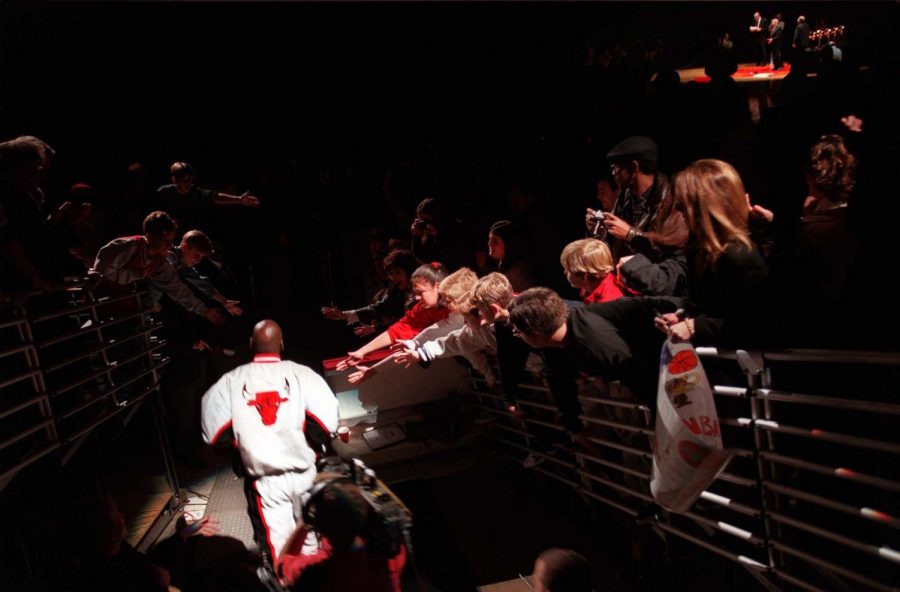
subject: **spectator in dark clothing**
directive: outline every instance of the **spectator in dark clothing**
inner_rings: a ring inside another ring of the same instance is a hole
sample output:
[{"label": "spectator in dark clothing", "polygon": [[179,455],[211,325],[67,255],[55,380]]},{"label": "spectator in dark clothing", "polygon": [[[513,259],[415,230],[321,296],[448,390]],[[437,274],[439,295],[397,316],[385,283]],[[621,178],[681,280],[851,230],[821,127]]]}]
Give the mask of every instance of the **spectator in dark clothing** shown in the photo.
[{"label": "spectator in dark clothing", "polygon": [[177,227],[173,219],[164,212],[153,212],[144,220],[143,235],[118,238],[111,241],[98,252],[96,260],[88,274],[95,281],[103,279],[120,284],[126,284],[140,280],[148,279],[168,295],[175,302],[187,310],[205,318],[211,322],[220,325],[224,323],[224,316],[218,309],[207,307],[180,279],[175,269],[167,259],[168,253],[175,236]]},{"label": "spectator in dark clothing", "polygon": [[416,217],[411,228],[412,239],[411,252],[423,263],[440,262],[451,272],[461,267],[469,265],[472,254],[467,252],[460,221],[456,219],[443,202],[435,198],[426,198],[419,203],[416,209]]},{"label": "spectator in dark clothing", "polygon": [[779,12],[770,22],[766,40],[767,47],[768,47],[772,63],[772,69],[776,71],[782,69],[783,65],[781,50],[782,38],[785,25],[781,20]]},{"label": "spectator in dark clothing", "polygon": [[750,236],[748,228],[749,208],[743,185],[738,174],[731,165],[717,160],[707,159],[694,162],[676,177],[674,191],[678,207],[684,212],[691,235],[688,252],[688,289],[684,306],[686,317],[668,311],[660,322],[676,339],[692,341],[695,345],[746,346],[763,343],[772,338],[772,330],[777,327],[767,301],[768,269]]},{"label": "spectator in dark clothing", "polygon": [[218,521],[213,517],[204,517],[188,526],[183,519],[178,521],[176,534],[158,544],[158,557],[167,559],[164,565],[136,550],[125,541],[126,531],[124,517],[111,498],[103,497],[76,501],[64,517],[67,527],[63,531],[66,547],[64,553],[70,565],[59,570],[68,572],[63,589],[101,592],[122,590],[164,592],[171,589],[170,585],[184,586],[183,581],[173,581],[173,571],[178,573],[178,580],[182,578],[188,553],[186,545],[192,535],[213,536],[219,531]]},{"label": "spectator in dark clothing", "polygon": [[4,278],[4,284],[13,289],[34,288],[45,289],[49,287],[48,281],[58,280],[65,274],[84,270],[67,253],[57,234],[51,231],[46,223],[50,211],[41,186],[52,160],[54,152],[46,143],[32,136],[21,136],[0,144],[0,255],[18,278]]},{"label": "spectator in dark clothing", "polygon": [[577,381],[581,373],[610,380],[620,380],[632,389],[638,397],[647,400],[653,398],[656,375],[655,364],[648,368],[643,358],[633,356],[631,348],[616,326],[603,317],[591,311],[592,307],[605,306],[600,304],[590,307],[570,306],[553,291],[546,288],[532,288],[519,295],[509,307],[510,322],[523,340],[532,348],[540,350],[544,360],[545,377],[562,415],[563,424],[579,443],[589,447],[587,436],[579,418],[581,407],[579,402]]},{"label": "spectator in dark clothing", "polygon": [[492,225],[489,232],[488,241],[488,256],[493,263],[493,269],[505,275],[509,280],[515,292],[520,292],[535,285],[535,266],[530,255],[530,250],[520,228],[515,224],[507,220],[501,220]]},{"label": "spectator in dark clothing", "polygon": [[574,551],[567,549],[551,548],[542,552],[535,561],[533,575],[535,592],[592,592],[590,564],[585,557]]},{"label": "spectator in dark clothing", "polygon": [[358,309],[342,311],[334,306],[322,307],[322,314],[328,319],[345,321],[350,324],[360,324],[353,332],[358,336],[368,335],[386,327],[402,317],[412,300],[410,278],[420,263],[409,250],[396,249],[385,257],[383,263],[389,285],[377,294],[373,302],[367,306]]},{"label": "spectator in dark clothing", "polygon": [[[675,209],[667,178],[657,171],[658,148],[651,138],[636,136],[625,139],[613,148],[607,155],[620,194],[613,211],[605,214],[603,223],[607,230],[609,243],[625,283],[642,294],[655,295],[678,295],[684,290],[684,255],[682,250],[688,236],[683,214]],[[586,221],[590,227],[594,225],[594,211],[588,208]]]},{"label": "spectator in dark clothing", "polygon": [[[858,320],[836,313],[850,306],[855,287],[852,282],[859,245],[850,225],[848,202],[855,183],[857,160],[848,150],[840,136],[826,135],[810,149],[806,179],[808,194],[804,202],[799,226],[781,232],[793,232],[793,236],[784,238],[773,263],[787,306],[787,321],[790,344],[822,347],[850,345]],[[766,210],[769,220],[774,216]]]},{"label": "spectator in dark clothing", "polygon": [[162,186],[158,189],[153,209],[169,212],[182,228],[206,228],[208,215],[214,205],[240,205],[248,207],[258,207],[259,199],[247,192],[237,195],[201,188],[194,184],[195,174],[194,168],[190,164],[183,162],[174,162],[170,168],[172,184]]},{"label": "spectator in dark clothing", "polygon": [[[196,266],[213,252],[213,246],[206,234],[198,230],[192,230],[185,233],[180,244],[171,251],[166,257],[168,262],[178,273],[179,278],[202,298],[216,302],[232,316],[240,316],[243,312],[238,301],[229,299],[221,293],[207,276],[202,275]],[[151,283],[148,290],[153,308],[158,310],[162,292],[155,284]]]},{"label": "spectator in dark clothing", "polygon": [[[386,542],[378,531],[384,527],[357,486],[351,480],[335,474],[323,473],[316,478],[320,481],[329,480],[321,490],[313,494],[307,504],[314,509],[315,525],[302,524],[288,541],[276,564],[276,573],[291,589],[306,590],[312,589],[337,592],[361,591],[374,592],[400,592],[402,571],[406,562],[406,550],[402,543],[392,541]],[[320,534],[318,551],[310,556],[299,554],[312,528]]]}]

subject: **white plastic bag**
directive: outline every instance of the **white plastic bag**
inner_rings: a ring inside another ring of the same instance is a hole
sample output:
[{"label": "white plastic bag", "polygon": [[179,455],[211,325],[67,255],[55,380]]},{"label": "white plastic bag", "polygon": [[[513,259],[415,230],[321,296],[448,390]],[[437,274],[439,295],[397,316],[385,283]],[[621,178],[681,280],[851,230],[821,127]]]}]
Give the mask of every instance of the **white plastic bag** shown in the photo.
[{"label": "white plastic bag", "polygon": [[679,513],[687,511],[700,495],[727,465],[732,454],[724,449],[718,417],[711,388],[700,360],[690,343],[673,343],[668,339],[661,350],[652,471],[650,487],[655,501],[669,511]]}]

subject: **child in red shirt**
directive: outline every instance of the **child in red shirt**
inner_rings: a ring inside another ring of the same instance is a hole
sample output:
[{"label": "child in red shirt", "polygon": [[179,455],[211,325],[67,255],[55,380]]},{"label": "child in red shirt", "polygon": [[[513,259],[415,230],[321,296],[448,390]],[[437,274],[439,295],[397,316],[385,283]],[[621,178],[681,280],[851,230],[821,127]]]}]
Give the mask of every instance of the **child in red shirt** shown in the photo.
[{"label": "child in red shirt", "polygon": [[433,262],[416,269],[411,278],[415,304],[401,319],[368,343],[357,350],[348,352],[348,358],[337,365],[336,370],[342,371],[359,364],[365,356],[375,351],[388,347],[401,339],[410,339],[427,327],[449,316],[450,310],[440,301],[439,284],[447,275],[447,270],[441,263]]},{"label": "child in red shirt", "polygon": [[631,292],[614,272],[612,253],[606,243],[597,239],[589,238],[572,242],[563,249],[560,259],[568,281],[572,286],[580,290],[580,297],[585,304],[591,304],[601,302],[608,302],[622,297]]}]

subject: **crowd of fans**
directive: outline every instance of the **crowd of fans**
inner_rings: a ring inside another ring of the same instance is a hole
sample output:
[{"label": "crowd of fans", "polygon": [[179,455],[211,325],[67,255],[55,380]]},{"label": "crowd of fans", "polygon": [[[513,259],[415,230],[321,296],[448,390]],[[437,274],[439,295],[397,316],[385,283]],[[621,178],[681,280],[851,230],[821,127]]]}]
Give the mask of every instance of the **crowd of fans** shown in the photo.
[{"label": "crowd of fans", "polygon": [[[331,302],[320,311],[328,319],[353,325],[356,338],[369,338],[338,366],[357,384],[378,373],[366,360],[371,353],[390,347],[392,354],[378,363],[428,366],[434,359],[462,355],[506,401],[506,408],[516,422],[525,416],[517,401],[530,356],[537,355],[566,427],[578,445],[590,448],[580,416],[576,385],[583,374],[621,383],[643,402],[654,400],[659,347],[665,338],[723,347],[893,347],[889,335],[883,344],[870,342],[854,316],[841,312],[858,308],[863,280],[859,254],[872,255],[853,216],[855,202],[873,201],[872,183],[856,183],[865,170],[868,132],[859,118],[844,111],[844,121],[819,119],[817,137],[806,145],[802,172],[807,188],[779,205],[765,192],[774,177],[760,174],[759,165],[774,135],[753,134],[747,103],[723,70],[713,70],[710,88],[683,90],[668,83],[663,47],[656,43],[650,48],[613,46],[589,59],[603,70],[591,84],[616,90],[600,104],[613,108],[637,94],[650,115],[633,128],[659,130],[663,137],[629,136],[606,148],[591,166],[597,201],[565,213],[568,223],[559,224],[559,209],[552,216],[545,186],[526,174],[502,180],[506,198],[490,209],[466,203],[464,190],[447,190],[432,198],[416,192],[417,163],[408,160],[384,174],[382,227],[370,229],[365,271],[355,274],[369,299],[344,309]],[[231,339],[222,325],[245,310],[236,292],[249,293],[229,275],[228,261],[216,255],[219,228],[209,222],[216,207],[265,207],[266,198],[197,187],[193,166],[179,161],[170,166],[171,183],[149,192],[146,166],[136,163],[127,168],[131,182],[100,208],[90,186],[77,182],[63,199],[48,198],[42,189],[55,152],[39,138],[22,136],[0,143],[0,309],[13,315],[26,295],[49,290],[68,276],[87,277],[100,291],[139,280],[149,280],[151,308],[165,319],[174,349],[188,353],[211,349],[233,354]],[[199,385],[190,356],[176,359],[167,375],[169,398],[183,405],[197,398],[180,394]],[[191,458],[197,424],[194,410],[174,413],[176,450]],[[656,68],[656,82],[639,91],[615,77],[627,68],[642,72],[649,64]],[[785,81],[785,108],[772,114],[773,121],[796,112],[805,81]],[[703,133],[690,136],[685,115],[709,107]],[[155,586],[169,584],[165,577],[150,569]],[[662,162],[677,163],[669,177],[660,170]],[[681,153],[715,157],[682,162]],[[277,243],[291,248],[293,238],[279,233]],[[834,115],[830,105],[817,107],[818,115]],[[551,553],[542,559],[545,565],[563,560]]]}]

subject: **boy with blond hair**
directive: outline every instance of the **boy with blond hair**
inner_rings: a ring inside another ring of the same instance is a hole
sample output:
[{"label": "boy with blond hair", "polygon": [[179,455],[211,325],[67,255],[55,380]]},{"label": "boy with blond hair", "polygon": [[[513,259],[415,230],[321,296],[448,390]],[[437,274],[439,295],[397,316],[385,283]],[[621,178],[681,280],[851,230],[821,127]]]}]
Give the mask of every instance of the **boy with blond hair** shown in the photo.
[{"label": "boy with blond hair", "polygon": [[560,257],[560,262],[563,267],[569,284],[579,290],[581,300],[586,304],[590,304],[615,300],[624,296],[627,289],[614,272],[615,268],[612,255],[608,246],[605,242],[592,238],[586,238],[569,243],[563,250]]}]

